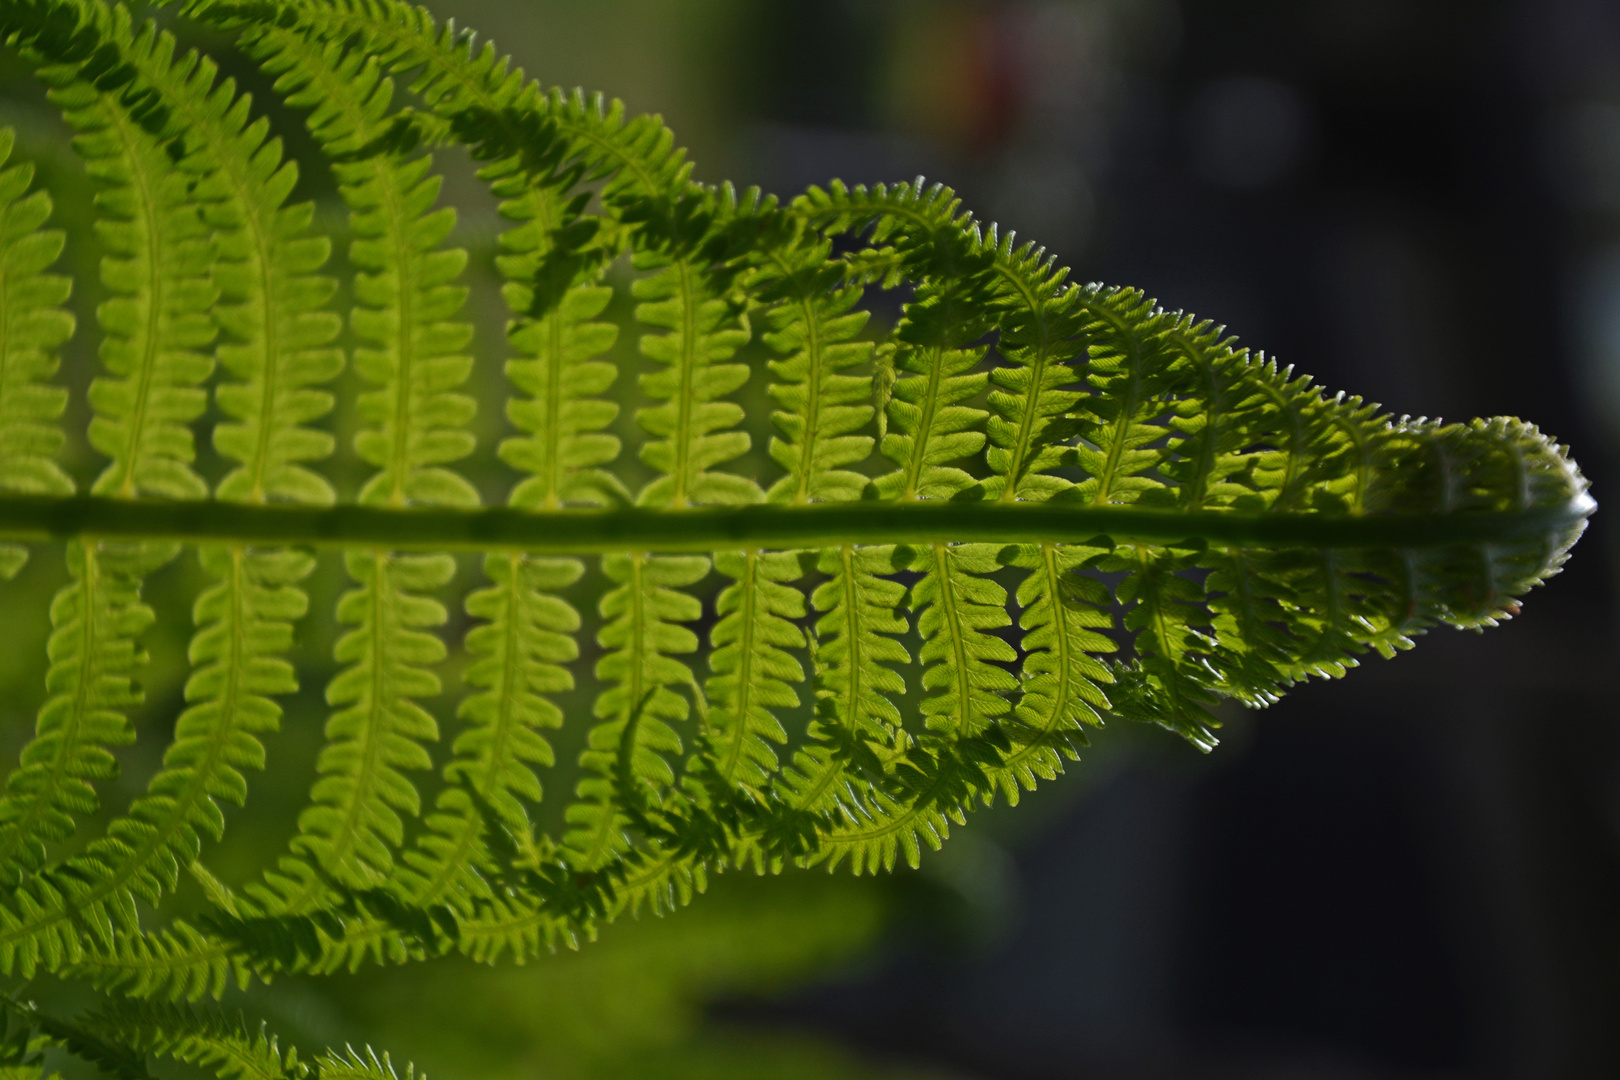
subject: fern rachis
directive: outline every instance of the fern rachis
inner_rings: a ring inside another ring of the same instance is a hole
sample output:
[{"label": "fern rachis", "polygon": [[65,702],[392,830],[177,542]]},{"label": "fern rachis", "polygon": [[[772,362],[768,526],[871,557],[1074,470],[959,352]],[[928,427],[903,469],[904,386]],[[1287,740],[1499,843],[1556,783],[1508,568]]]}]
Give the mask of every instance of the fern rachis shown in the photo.
[{"label": "fern rachis", "polygon": [[[1522,422],[1396,420],[1238,347],[1222,330],[1123,289],[1074,285],[1044,252],[980,225],[940,186],[816,187],[789,202],[700,184],[660,121],[530,84],[497,53],[397,0],[185,3],[179,16],[235,40],[307,121],[349,210],[354,301],[345,357],[328,252],[267,119],[204,57],[102,0],[0,0],[0,29],[50,87],[96,180],[108,301],[98,313],[104,369],[88,394],[100,476],[82,493],[57,463],[66,395],[49,383],[72,330],[66,280],[46,272],[63,247],[25,165],[0,175],[0,572],[16,573],[32,544],[65,540],[71,578],[52,605],[47,704],[0,801],[0,971],[79,973],[124,996],[197,998],[255,978],[460,952],[485,961],[576,943],[623,911],[682,905],[719,869],[914,862],[975,807],[1053,779],[1103,722],[1155,722],[1209,749],[1224,700],[1260,707],[1308,676],[1340,677],[1369,649],[1388,656],[1436,623],[1479,628],[1516,611],[1519,596],[1558,568],[1593,506],[1565,450]],[[296,680],[290,643],[311,616],[341,626],[320,773],[283,859],[239,891],[213,877],[204,847],[226,824],[219,800],[240,804]],[[210,582],[196,599],[185,710],[148,790],[77,854],[60,855],[131,733],[149,574],[193,547]],[[473,331],[430,152],[454,143],[469,149],[509,223],[494,261],[508,309],[505,401],[475,401]],[[12,1005],[14,1015],[86,1054],[168,1054],[234,1076],[307,1072],[269,1043],[184,1010],[118,1003],[81,1031]],[[370,470],[354,500],[339,500],[327,467],[334,382],[350,359],[363,382],[353,456]],[[436,751],[448,600],[469,615],[449,749]],[[331,614],[314,610],[305,583],[326,551],[341,553],[351,584]],[[463,471],[476,452],[511,468],[506,506],[486,506]],[[913,290],[894,328],[874,332],[861,305],[870,286]],[[589,725],[573,788],[552,778],[555,730]],[[209,897],[201,917],[163,919],[184,871]],[[594,724],[576,714],[583,641],[596,642]],[[509,425],[496,447],[477,448],[471,422],[480,408]],[[317,1071],[384,1077],[380,1060],[325,1058]],[[455,552],[481,555],[484,579],[460,597]],[[413,776],[437,761],[445,782],[426,814]],[[632,494],[624,465],[629,451],[655,475]],[[223,459],[217,481],[195,459],[199,436]],[[618,334],[637,333],[635,362],[613,359]],[[758,444],[767,472],[746,476],[740,462]],[[561,801],[561,830],[547,830],[541,806]],[[609,317],[628,295],[633,326]]]}]

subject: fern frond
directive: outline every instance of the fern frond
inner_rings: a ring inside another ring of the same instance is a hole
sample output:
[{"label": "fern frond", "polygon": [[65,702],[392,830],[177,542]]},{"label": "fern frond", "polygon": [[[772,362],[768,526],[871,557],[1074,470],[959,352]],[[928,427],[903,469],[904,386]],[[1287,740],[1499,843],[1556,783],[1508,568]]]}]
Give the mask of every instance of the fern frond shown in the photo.
[{"label": "fern frond", "polygon": [[38,1030],[41,1042],[63,1048],[96,1067],[104,1074],[120,1080],[152,1080],[142,1053],[94,1026],[63,1020],[41,1010],[31,1002],[17,1002],[8,997],[0,997],[0,1007],[30,1027]]},{"label": "fern frond", "polygon": [[[69,973],[129,997],[194,999],[260,980],[446,955],[518,960],[590,939],[606,920],[687,904],[717,871],[915,864],[973,809],[1055,776],[1105,719],[1155,722],[1209,749],[1223,702],[1269,705],[1292,683],[1407,648],[1432,625],[1491,626],[1561,564],[1593,506],[1565,449],[1518,420],[1449,424],[1391,416],[1247,350],[1217,326],[1126,289],[1075,285],[1045,251],[981,223],[939,184],[817,187],[790,202],[698,183],[664,123],[578,92],[543,91],[488,45],[402,0],[188,0],[181,15],[237,42],[306,118],[350,212],[357,457],[370,469],[352,503],[339,503],[326,469],[339,327],[310,206],[287,206],[298,175],[248,98],[206,58],[102,0],[0,0],[0,33],[41,71],[96,179],[108,301],[98,313],[105,370],[90,392],[91,444],[109,459],[91,494],[78,495],[54,463],[64,398],[46,385],[69,332],[66,283],[46,272],[63,247],[25,166],[0,171],[0,576],[22,564],[14,541],[67,538],[70,581],[54,602],[46,706],[0,801],[0,971]],[[288,657],[316,544],[340,550],[353,586],[341,596],[326,743],[289,855],[237,892],[203,863],[296,682]],[[487,507],[456,467],[475,449],[464,266],[427,150],[467,149],[510,222],[495,261],[510,312],[503,461],[518,473],[505,506]],[[60,857],[131,732],[146,577],[190,543],[209,581],[196,597],[186,705],[161,765],[125,814]],[[55,1037],[133,1080],[157,1052],[237,1077],[394,1076],[385,1057],[331,1054],[308,1069],[238,1024],[157,1006],[115,1011]],[[602,557],[594,716],[559,836],[535,827],[587,623],[570,599],[596,586],[585,557]],[[431,767],[449,600],[469,616],[458,729],[425,822],[411,773]],[[627,264],[641,357],[634,425],[621,422],[611,266]],[[212,389],[222,478],[212,492],[194,467],[193,434]],[[862,302],[869,287],[911,290],[893,332],[869,334]],[[184,868],[202,892],[201,912],[163,925]],[[455,598],[456,552],[480,555],[486,582]],[[0,1067],[35,1079],[38,1062],[0,1035]],[[620,437],[655,474],[633,495]],[[764,477],[743,462],[773,424]],[[800,684],[809,670],[814,711],[800,732]],[[757,327],[765,386],[744,360]]]},{"label": "fern frond", "polygon": [[[578,168],[539,173],[503,171],[499,166],[483,171],[503,200],[502,214],[522,224],[504,233],[498,267],[507,281],[504,294],[513,315],[507,338],[519,357],[506,363],[508,378],[528,396],[509,402],[507,416],[525,435],[502,441],[501,458],[529,475],[511,492],[513,506],[550,509],[566,505],[629,501],[629,492],[604,466],[619,456],[619,438],[603,431],[618,413],[618,405],[600,397],[618,375],[613,365],[599,358],[617,339],[617,326],[597,320],[613,292],[598,283],[609,255],[593,222],[582,213],[587,196],[572,194]],[[585,568],[578,560],[498,556],[486,560],[485,571],[494,586],[468,597],[468,613],[488,621],[468,632],[467,651],[478,659],[465,678],[480,691],[464,701],[457,715],[473,726],[457,738],[444,776],[455,785],[441,794],[418,851],[407,858],[423,880],[412,892],[424,903],[452,896],[464,909],[471,901],[488,902],[489,892],[476,868],[484,848],[476,798],[490,801],[499,819],[497,827],[526,838],[531,832],[525,801],[539,802],[542,788],[532,766],[554,764],[553,751],[537,729],[560,726],[563,715],[543,694],[571,689],[574,681],[563,665],[578,656],[579,613],[555,593],[579,579]]]},{"label": "fern frond", "polygon": [[902,856],[910,867],[918,867],[924,845],[936,851],[948,836],[951,823],[961,824],[972,801],[991,789],[991,769],[1001,748],[994,741],[970,740],[958,746],[941,746],[937,753],[918,747],[898,759],[884,778],[850,803],[851,815],[824,834],[814,851],[803,860],[809,865],[824,864],[831,871],[847,860],[853,874],[893,870]]},{"label": "fern frond", "polygon": [[619,438],[604,431],[620,411],[617,403],[601,398],[617,378],[615,365],[599,359],[617,340],[618,326],[599,319],[613,292],[598,283],[611,251],[598,245],[600,228],[582,213],[586,196],[568,191],[578,172],[571,171],[546,183],[525,184],[524,177],[503,178],[494,184],[497,193],[510,196],[502,203],[502,214],[523,224],[502,234],[499,267],[507,282],[503,292],[513,316],[507,338],[519,358],[507,362],[507,375],[525,396],[508,402],[507,417],[526,434],[502,441],[499,453],[505,462],[530,475],[512,492],[512,505],[540,509],[630,501],[622,482],[604,468],[619,456]]},{"label": "fern frond", "polygon": [[1133,666],[1143,681],[1121,681],[1121,693],[1110,695],[1114,709],[1127,718],[1155,723],[1181,735],[1206,751],[1217,743],[1213,731],[1220,723],[1210,710],[1217,698],[1215,674],[1207,660],[1215,639],[1198,628],[1208,625],[1205,590],[1195,578],[1183,572],[1196,565],[1197,552],[1172,548],[1155,549],[1142,546],[1121,546],[1098,563],[1102,571],[1124,571],[1129,575],[1116,590],[1117,601],[1130,607],[1123,622],[1126,630],[1132,632],[1139,659]]},{"label": "fern frond", "polygon": [[1017,659],[1010,644],[988,632],[1010,624],[1004,589],[986,577],[998,567],[997,550],[989,545],[950,545],[941,543],[911,551],[904,564],[924,575],[911,589],[908,604],[916,612],[923,643],[918,657],[925,667],[919,683],[924,691],[936,691],[920,703],[926,729],[911,740],[911,748],[886,768],[883,777],[848,805],[850,821],[830,829],[823,842],[823,852],[832,867],[847,856],[856,872],[892,867],[900,853],[916,866],[923,841],[937,849],[953,820],[960,824],[965,807],[975,797],[987,797],[1003,755],[1010,747],[996,720],[1012,709],[1010,698],[1018,683],[999,663]]}]

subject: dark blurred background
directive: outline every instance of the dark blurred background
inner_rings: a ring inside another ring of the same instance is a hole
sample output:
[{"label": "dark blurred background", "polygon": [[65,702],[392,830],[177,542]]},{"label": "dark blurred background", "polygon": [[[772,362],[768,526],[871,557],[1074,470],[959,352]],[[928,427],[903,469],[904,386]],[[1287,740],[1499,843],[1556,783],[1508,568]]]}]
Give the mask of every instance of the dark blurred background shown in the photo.
[{"label": "dark blurred background", "polygon": [[[667,119],[694,153],[699,178],[755,183],[784,196],[833,177],[869,182],[925,175],[956,187],[971,209],[1046,245],[1082,279],[1127,284],[1204,316],[1324,382],[1418,416],[1524,415],[1573,446],[1601,501],[1620,450],[1620,5],[1608,0],[967,0],[435,0],[430,7],[490,34],[544,82],[604,89]],[[921,875],[954,882],[966,902],[944,917],[920,887],[875,949],[815,986],[709,1004],[715,1022],[825,1035],[874,1058],[984,1077],[1594,1077],[1620,1075],[1620,740],[1613,530],[1600,513],[1572,563],[1509,625],[1481,636],[1434,632],[1412,655],[1366,665],[1340,684],[1304,686],[1272,710],[1230,716],[1224,744],[1206,759],[1167,738],[1113,737],[1038,804],[965,830]]]},{"label": "dark blurred background", "polygon": [[[803,874],[761,884],[729,879],[678,916],[608,928],[601,944],[524,969],[478,970],[448,962],[324,983],[280,982],[250,1003],[296,1035],[344,1042],[355,1028],[444,1077],[644,1077],[1321,1078],[1594,1078],[1620,1075],[1620,662],[1614,576],[1620,534],[1600,512],[1567,571],[1528,599],[1523,616],[1485,635],[1433,632],[1413,654],[1367,664],[1340,683],[1304,686],[1267,711],[1227,713],[1222,745],[1206,758],[1166,734],[1107,729],[1085,761],[1014,809],[983,813],[918,871],[870,882]],[[1620,458],[1620,2],[1593,0],[426,0],[435,13],[481,30],[544,83],[600,89],[668,119],[708,180],[758,184],[784,197],[833,177],[865,183],[924,175],[953,186],[980,216],[1045,244],[1082,279],[1130,285],[1206,317],[1324,383],[1418,416],[1524,415],[1572,446],[1602,501]],[[295,756],[313,757],[320,707],[316,679],[288,727]],[[445,201],[486,208],[462,217],[471,244],[495,224],[462,165]]]}]

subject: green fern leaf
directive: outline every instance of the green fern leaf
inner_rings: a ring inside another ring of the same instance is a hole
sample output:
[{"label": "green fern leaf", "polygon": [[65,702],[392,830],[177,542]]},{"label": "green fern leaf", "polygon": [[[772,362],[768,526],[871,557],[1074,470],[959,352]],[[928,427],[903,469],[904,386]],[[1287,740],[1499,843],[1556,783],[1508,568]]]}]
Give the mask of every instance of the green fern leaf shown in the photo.
[{"label": "green fern leaf", "polygon": [[[97,180],[108,301],[98,314],[105,371],[92,387],[90,443],[109,459],[91,494],[77,495],[54,464],[65,398],[47,385],[67,334],[66,283],[46,272],[63,246],[25,167],[0,172],[0,574],[21,565],[20,541],[67,539],[70,580],[53,605],[47,704],[0,801],[0,971],[70,973],[127,996],[197,998],[289,972],[317,974],[458,952],[488,962],[581,943],[613,917],[687,904],[715,872],[817,864],[866,872],[918,861],[974,808],[1056,776],[1100,723],[1154,722],[1210,749],[1225,702],[1264,707],[1302,678],[1342,676],[1368,654],[1393,655],[1434,625],[1490,626],[1561,564],[1593,507],[1566,450],[1518,420],[1449,424],[1392,417],[1246,350],[1216,326],[1127,289],[1077,285],[1040,249],[979,223],[941,186],[817,187],[789,202],[700,184],[662,121],[529,82],[491,47],[399,0],[191,1],[179,11],[261,62],[287,105],[304,112],[350,212],[357,457],[371,470],[353,499],[339,500],[327,470],[339,326],[310,207],[286,205],[298,175],[252,104],[205,59],[101,0],[0,0],[0,27],[52,89]],[[353,585],[340,599],[327,740],[289,855],[239,892],[217,877],[206,856],[278,723],[315,544],[338,550]],[[495,262],[511,314],[501,461],[516,471],[506,505],[487,508],[456,467],[475,450],[464,267],[427,150],[465,148],[509,220]],[[131,733],[145,578],[189,543],[210,580],[196,597],[186,709],[145,793],[102,834],[55,861]],[[84,1030],[58,1025],[59,1040],[132,1077],[155,1052],[236,1077],[308,1073],[238,1024],[157,1008],[104,1012]],[[426,819],[411,774],[432,767],[450,599],[469,615],[457,729]],[[583,659],[595,659],[595,714],[573,789],[545,779]],[[222,476],[213,491],[194,467],[193,432],[212,390]],[[874,331],[860,305],[870,287],[911,290],[897,326]],[[614,360],[616,293],[635,302],[636,380]],[[388,1059],[349,1053],[309,1068],[384,1080]],[[195,917],[168,920],[183,869],[205,897]],[[485,581],[459,594],[454,552],[480,555]],[[756,385],[745,348],[758,336],[766,357]]]}]

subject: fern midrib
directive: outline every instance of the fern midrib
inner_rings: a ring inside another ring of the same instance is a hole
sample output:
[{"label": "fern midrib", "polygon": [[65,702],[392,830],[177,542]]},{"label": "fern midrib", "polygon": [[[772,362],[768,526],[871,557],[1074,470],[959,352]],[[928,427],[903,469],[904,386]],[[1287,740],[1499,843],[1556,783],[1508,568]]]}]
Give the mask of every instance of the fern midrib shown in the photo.
[{"label": "fern midrib", "polygon": [[680,331],[681,348],[676,430],[674,435],[675,447],[674,475],[675,488],[671,498],[671,505],[678,508],[690,506],[687,494],[688,465],[691,436],[692,377],[695,361],[698,308],[701,304],[694,302],[694,289],[688,260],[683,256],[676,261],[679,276],[682,315]]},{"label": "fern midrib", "polygon": [[89,974],[93,980],[96,971],[119,971],[128,973],[126,977],[96,982],[104,986],[109,981],[121,987],[139,979],[149,979],[160,971],[158,989],[151,994],[160,994],[178,982],[192,983],[195,970],[200,967],[212,968],[240,957],[239,949],[219,937],[199,931],[180,920],[175,921],[197,937],[183,940],[171,930],[149,933],[143,931],[115,932],[118,938],[132,936],[144,942],[162,941],[151,953],[118,949],[116,942],[114,948],[104,953],[88,953],[64,966],[64,973],[74,975]]},{"label": "fern midrib", "polygon": [[234,1039],[216,1036],[199,1045],[192,1045],[193,1037],[172,1044],[162,1051],[178,1062],[213,1071],[217,1076],[227,1076],[234,1080],[306,1080],[306,1073],[285,1073],[277,1061],[277,1067],[267,1067],[267,1062],[253,1054],[251,1049],[238,1045]]},{"label": "fern midrib", "polygon": [[560,311],[554,310],[547,315],[551,351],[550,362],[551,368],[547,380],[546,417],[548,443],[545,448],[547,468],[546,491],[542,505],[547,509],[561,509],[562,503],[560,498],[561,466],[560,462],[562,435],[560,423],[561,399],[561,382],[564,374],[562,360],[563,338]]},{"label": "fern midrib", "polygon": [[943,355],[946,350],[942,343],[928,346],[926,351],[928,370],[926,378],[925,405],[920,409],[910,457],[905,467],[906,485],[898,497],[902,501],[913,501],[917,499],[917,488],[923,467],[937,403]]},{"label": "fern midrib", "polygon": [[851,737],[858,737],[860,730],[860,704],[864,699],[864,642],[862,637],[861,594],[858,584],[854,545],[845,544],[839,548],[844,577],[845,638],[848,645],[848,665],[850,688],[848,698],[849,706],[846,712],[846,730]]},{"label": "fern midrib", "polygon": [[905,805],[904,812],[892,817],[882,818],[870,827],[855,829],[835,829],[823,834],[825,842],[824,851],[830,851],[835,847],[857,847],[902,831],[913,822],[932,812],[937,812],[933,797],[947,782],[943,755],[939,760],[941,768],[927,788],[907,805],[891,799],[895,805]]},{"label": "fern midrib", "polygon": [[123,107],[109,95],[97,94],[124,149],[124,157],[131,165],[132,184],[138,188],[138,202],[145,221],[145,239],[150,269],[150,302],[144,324],[144,342],[141,347],[136,397],[129,423],[128,456],[121,464],[122,474],[116,486],[120,497],[129,498],[136,494],[135,468],[140,458],[152,376],[158,349],[166,275],[162,271],[160,230],[155,210],[155,200],[138,139],[132,136]]},{"label": "fern midrib", "polygon": [[1201,540],[1256,548],[1385,547],[1427,548],[1524,536],[1579,525],[1597,506],[1584,492],[1558,504],[1518,511],[1270,513],[1221,509],[1190,512],[1128,504],[1086,505],[1025,501],[1007,504],[920,500],[903,504],[859,501],[693,507],[684,509],[633,507],[536,511],[514,508],[332,506],[120,499],[92,495],[48,496],[0,493],[0,538],[21,540],[142,539],[180,543],[239,542],[252,546],[304,545],[342,550],[557,554],[710,552],[743,547],[801,549],[844,545],[927,544],[937,540],[1002,543],[1072,542],[1085,536],[1106,535],[1120,542]]},{"label": "fern midrib", "polygon": [[[397,386],[395,407],[393,451],[389,461],[392,480],[389,502],[395,506],[406,506],[405,485],[410,466],[410,421],[414,350],[412,299],[414,292],[411,252],[402,229],[407,220],[397,189],[397,172],[389,162],[378,163],[379,185],[389,212],[386,217],[390,240],[394,248],[399,284],[396,300],[398,305],[398,363],[394,373]],[[356,126],[363,134],[366,128]]]},{"label": "fern midrib", "polygon": [[823,369],[824,358],[819,325],[816,319],[816,311],[808,298],[800,296],[799,304],[806,328],[806,351],[809,362],[806,385],[804,444],[798,470],[799,476],[793,501],[800,505],[809,501],[810,482],[815,469],[820,430],[820,422],[824,374]]},{"label": "fern midrib", "polygon": [[749,706],[753,687],[752,683],[753,653],[756,622],[755,616],[757,595],[758,550],[750,550],[745,553],[745,578],[738,583],[743,587],[742,635],[738,643],[740,649],[738,665],[735,675],[738,681],[737,702],[732,714],[732,724],[722,774],[728,784],[735,784],[735,776],[748,735]]},{"label": "fern midrib", "polygon": [[263,484],[272,437],[276,429],[274,419],[280,356],[278,342],[275,296],[275,276],[272,266],[273,251],[259,214],[261,202],[253,197],[246,179],[233,172],[232,176],[238,187],[238,199],[251,210],[243,216],[250,224],[259,258],[260,277],[263,301],[264,365],[262,371],[262,398],[259,421],[259,435],[254,452],[249,493],[250,501],[261,503],[268,501]]},{"label": "fern midrib", "polygon": [[936,542],[933,546],[933,551],[939,596],[936,602],[942,607],[950,645],[954,659],[953,672],[956,678],[958,699],[955,737],[958,742],[971,734],[972,701],[971,658],[968,654],[965,635],[961,622],[946,543]]},{"label": "fern midrib", "polygon": [[[806,390],[803,441],[792,502],[798,506],[808,502],[810,481],[815,470],[816,450],[820,435],[820,419],[823,373],[823,348],[816,309],[803,289],[796,289],[796,301],[806,334],[804,347],[807,359]],[[780,251],[773,248],[768,255],[781,274],[791,277],[793,268]]]},{"label": "fern midrib", "polygon": [[1197,356],[1179,332],[1175,339],[1180,353],[1204,378],[1206,392],[1204,396],[1205,410],[1201,417],[1204,424],[1198,433],[1197,456],[1194,460],[1192,479],[1182,486],[1183,503],[1189,510],[1199,510],[1205,505],[1208,483],[1214,467],[1220,422],[1224,417],[1225,396],[1215,362]]},{"label": "fern midrib", "polygon": [[[623,786],[622,797],[629,800],[635,796],[633,759],[639,727],[644,710],[651,703],[644,700],[643,677],[648,649],[646,641],[647,617],[644,590],[644,556],[634,556],[631,561],[632,658],[625,724],[615,755],[615,779]],[[594,854],[602,853],[599,847]]]},{"label": "fern midrib", "polygon": [[[371,584],[371,632],[368,647],[371,670],[370,701],[362,704],[367,714],[363,732],[350,742],[360,742],[359,766],[352,771],[353,789],[346,799],[340,825],[327,839],[328,849],[323,855],[315,855],[312,861],[338,867],[346,864],[357,837],[357,824],[371,786],[375,781],[381,740],[377,732],[384,726],[386,677],[384,666],[386,659],[384,620],[387,613],[385,597],[389,556],[381,551],[371,553],[374,575]],[[315,874],[306,879],[301,889],[277,905],[280,914],[303,914],[328,891],[320,874]]]},{"label": "fern midrib", "polygon": [[[543,449],[545,490],[540,505],[547,510],[559,509],[564,505],[560,495],[562,480],[561,449],[564,436],[560,423],[562,382],[565,374],[562,305],[559,301],[543,317],[548,350],[536,360],[545,366],[545,425],[542,433],[533,436]],[[532,221],[542,236],[551,236],[562,225],[552,219],[553,203],[540,188],[532,186],[527,193],[529,206],[533,212]],[[538,245],[534,254],[538,264],[543,263],[545,252]],[[522,275],[514,275],[510,280],[523,281]]]},{"label": "fern midrib", "polygon": [[229,662],[224,690],[218,699],[221,723],[200,766],[192,766],[192,778],[180,797],[173,800],[173,809],[164,825],[152,833],[152,838],[136,850],[126,869],[120,868],[123,880],[133,876],[155,852],[170,846],[169,841],[189,817],[189,810],[208,796],[208,781],[216,767],[223,759],[233,733],[242,695],[242,681],[247,669],[243,646],[243,630],[246,620],[244,597],[248,585],[244,572],[245,549],[238,545],[230,547],[231,577],[229,589],[232,631],[229,635]]},{"label": "fern midrib", "polygon": [[1532,505],[1532,498],[1529,480],[1529,475],[1523,450],[1517,443],[1509,441],[1506,447],[1511,456],[1514,470],[1514,486],[1515,498],[1514,509],[1522,511]]},{"label": "fern midrib", "polygon": [[[938,405],[938,396],[945,377],[942,370],[944,357],[949,350],[949,338],[942,334],[941,340],[928,347],[928,381],[926,395],[926,408],[921,410],[911,460],[908,464],[905,489],[899,497],[902,501],[915,500],[917,486],[920,479]],[[953,266],[945,275],[949,281],[941,305],[946,315],[944,323],[948,326],[953,324],[948,314],[961,303],[955,293],[956,281],[952,279]]]},{"label": "fern midrib", "polygon": [[1241,616],[1241,631],[1246,653],[1251,656],[1256,654],[1252,644],[1260,639],[1261,623],[1250,575],[1247,552],[1240,547],[1230,550],[1236,578],[1236,587],[1234,592],[1238,599]]},{"label": "fern midrib", "polygon": [[[5,387],[7,371],[11,360],[10,338],[11,292],[11,278],[8,265],[0,258],[0,387]],[[12,208],[8,204],[0,214],[0,230],[5,230],[12,216]],[[1,866],[4,859],[0,859]]]}]

